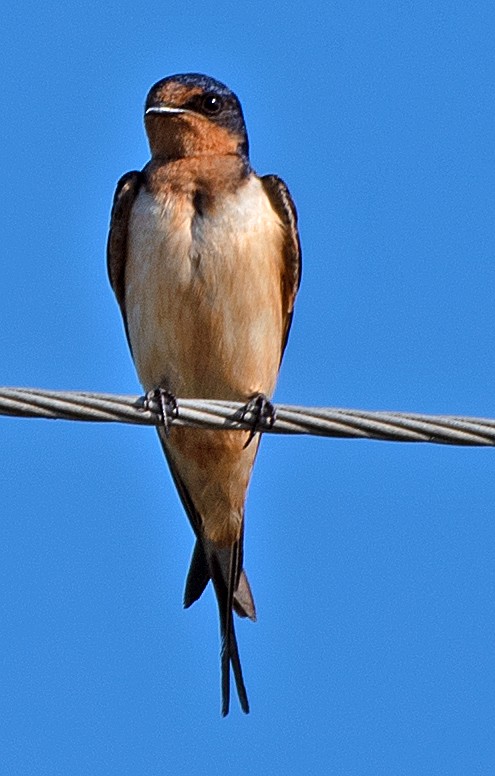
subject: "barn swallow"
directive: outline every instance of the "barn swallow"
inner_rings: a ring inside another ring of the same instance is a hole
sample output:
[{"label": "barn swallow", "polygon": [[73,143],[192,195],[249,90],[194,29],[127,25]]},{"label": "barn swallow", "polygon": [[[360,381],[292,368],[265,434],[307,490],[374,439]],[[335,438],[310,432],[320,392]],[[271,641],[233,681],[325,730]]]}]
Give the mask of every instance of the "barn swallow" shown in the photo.
[{"label": "barn swallow", "polygon": [[217,599],[221,629],[222,715],[229,713],[231,665],[242,711],[249,711],[234,627],[233,613],[256,620],[254,600],[243,566],[243,538],[245,498],[264,422],[273,418],[268,397],[272,396],[289,332],[301,269],[296,210],[285,183],[274,175],[258,177],[249,164],[247,134],[241,105],[235,94],[223,84],[202,74],[179,74],[160,80],[150,90],[145,103],[144,120],[152,157],[142,171],[128,172],[117,184],[111,216],[107,255],[110,281],[122,314],[127,338],[140,381],[149,397],[158,392],[164,401],[164,420],[176,410],[175,396],[240,401],[256,413],[254,431],[215,431],[163,425],[157,430],[173,479],[196,538],[185,588],[184,607],[198,599],[211,579]]}]

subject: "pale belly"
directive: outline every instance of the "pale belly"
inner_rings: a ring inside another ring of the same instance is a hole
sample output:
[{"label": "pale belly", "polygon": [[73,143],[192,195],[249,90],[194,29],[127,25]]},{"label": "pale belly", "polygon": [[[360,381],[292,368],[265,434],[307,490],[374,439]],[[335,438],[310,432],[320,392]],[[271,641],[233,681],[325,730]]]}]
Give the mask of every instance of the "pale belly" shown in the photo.
[{"label": "pale belly", "polygon": [[158,201],[146,191],[141,191],[134,205],[130,221],[126,273],[126,315],[133,355],[141,382],[146,391],[161,385],[180,397],[231,399],[242,400],[260,391],[270,396],[274,389],[280,361],[284,322],[281,297],[282,253],[282,227],[267,198],[258,179],[254,177],[239,192],[224,199],[223,204],[208,215],[195,217],[194,208],[188,198]]}]

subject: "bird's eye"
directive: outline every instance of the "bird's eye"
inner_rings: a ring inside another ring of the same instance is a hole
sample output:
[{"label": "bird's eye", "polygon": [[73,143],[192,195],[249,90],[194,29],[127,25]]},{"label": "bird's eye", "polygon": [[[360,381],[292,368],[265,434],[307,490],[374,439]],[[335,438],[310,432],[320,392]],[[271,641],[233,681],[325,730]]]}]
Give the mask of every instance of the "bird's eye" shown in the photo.
[{"label": "bird's eye", "polygon": [[201,106],[204,112],[209,115],[214,115],[218,114],[221,110],[223,106],[223,101],[221,97],[216,94],[212,93],[206,93],[202,98],[201,102]]}]

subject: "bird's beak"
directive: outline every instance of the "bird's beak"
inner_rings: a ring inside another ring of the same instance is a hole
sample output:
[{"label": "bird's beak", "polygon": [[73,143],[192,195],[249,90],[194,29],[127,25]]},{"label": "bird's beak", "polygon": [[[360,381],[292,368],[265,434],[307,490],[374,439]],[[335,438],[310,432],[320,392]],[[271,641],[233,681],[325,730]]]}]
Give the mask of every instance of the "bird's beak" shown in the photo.
[{"label": "bird's beak", "polygon": [[188,111],[184,109],[169,106],[165,105],[156,105],[148,108],[145,112],[145,116],[152,114],[162,114],[166,115],[187,113]]}]

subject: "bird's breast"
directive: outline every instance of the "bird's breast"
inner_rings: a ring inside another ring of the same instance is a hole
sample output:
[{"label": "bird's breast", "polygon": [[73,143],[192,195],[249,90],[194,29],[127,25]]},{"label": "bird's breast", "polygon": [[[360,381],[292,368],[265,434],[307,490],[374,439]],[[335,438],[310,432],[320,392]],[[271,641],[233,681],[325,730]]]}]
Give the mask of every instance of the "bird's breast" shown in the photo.
[{"label": "bird's breast", "polygon": [[271,394],[274,388],[280,360],[284,321],[282,306],[283,235],[280,220],[272,208],[259,179],[252,174],[237,189],[215,197],[202,197],[201,192],[164,190],[158,194],[143,189],[138,195],[130,217],[126,269],[126,315],[133,356],[145,390],[161,385],[179,396],[242,399],[256,392]]}]

